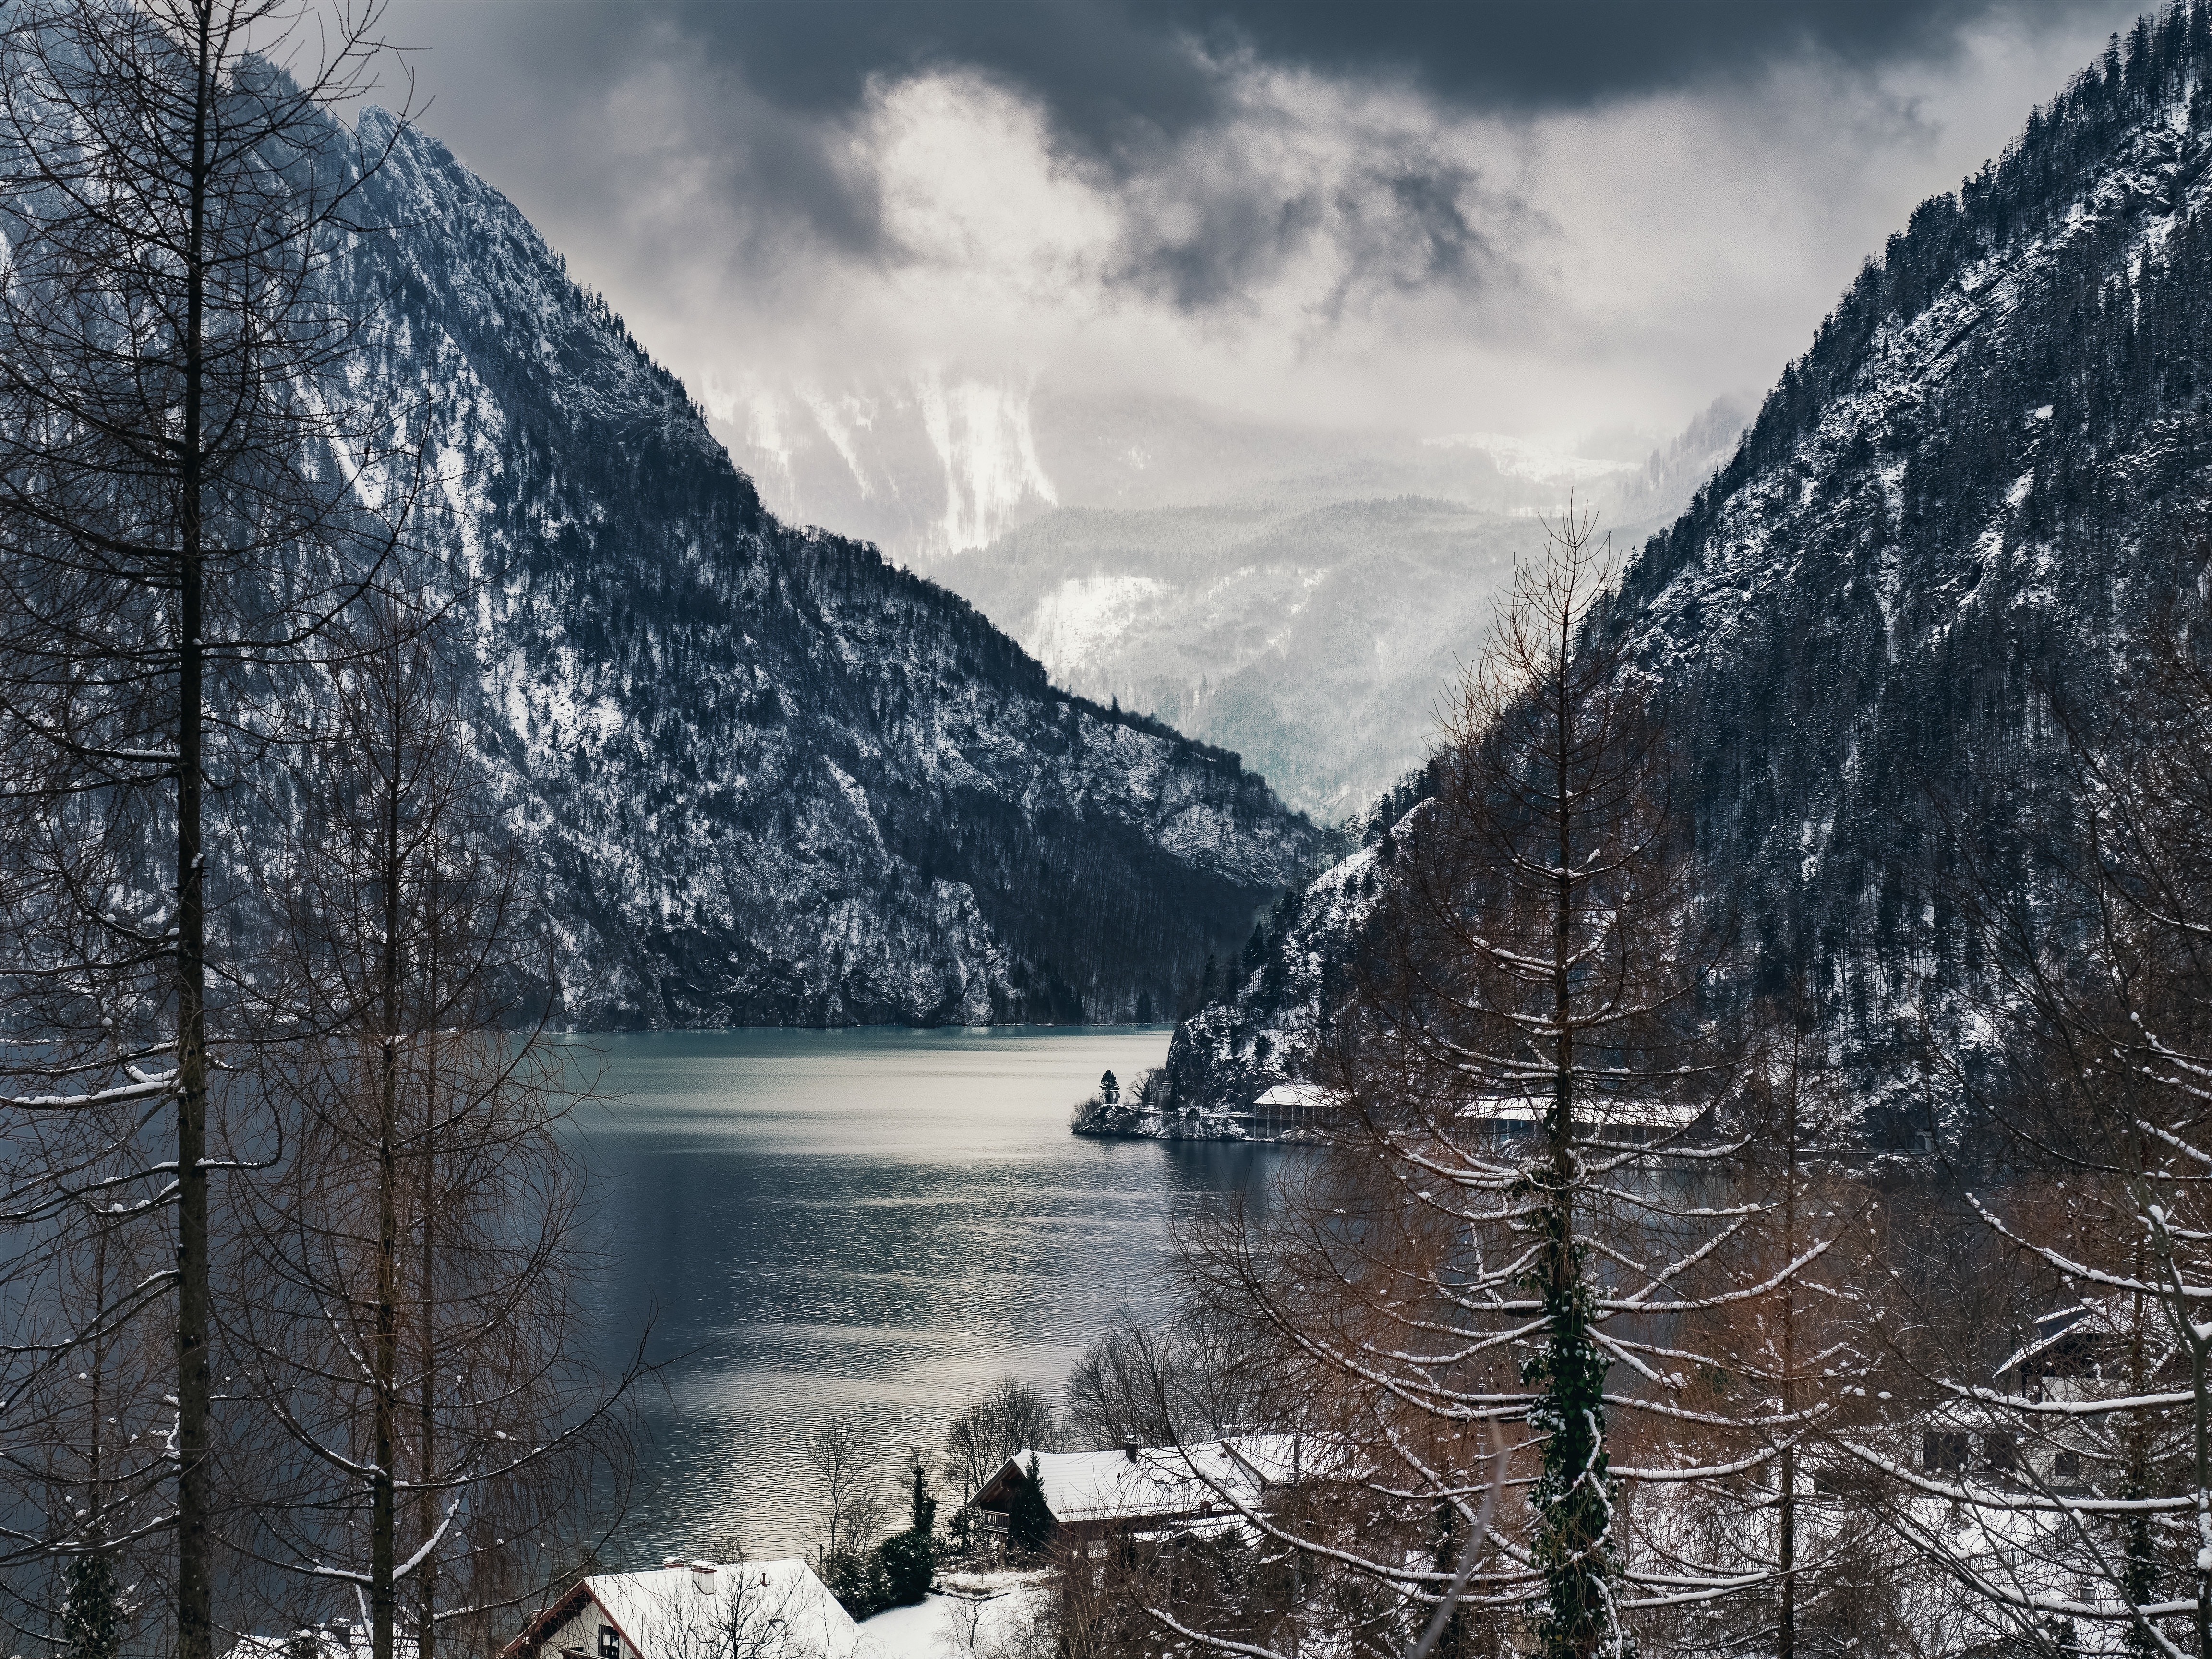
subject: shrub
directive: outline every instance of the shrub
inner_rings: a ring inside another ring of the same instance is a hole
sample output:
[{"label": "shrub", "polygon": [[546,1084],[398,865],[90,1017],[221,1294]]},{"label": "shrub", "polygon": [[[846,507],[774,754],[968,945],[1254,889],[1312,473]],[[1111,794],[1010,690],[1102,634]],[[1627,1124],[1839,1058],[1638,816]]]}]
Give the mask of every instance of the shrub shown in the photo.
[{"label": "shrub", "polygon": [[927,1594],[934,1574],[934,1549],[929,1534],[913,1528],[888,1537],[873,1552],[873,1565],[882,1581],[888,1606],[908,1606],[921,1603]]},{"label": "shrub", "polygon": [[892,1604],[879,1550],[865,1554],[856,1550],[841,1550],[822,1560],[819,1577],[838,1601],[856,1621],[864,1620]]}]

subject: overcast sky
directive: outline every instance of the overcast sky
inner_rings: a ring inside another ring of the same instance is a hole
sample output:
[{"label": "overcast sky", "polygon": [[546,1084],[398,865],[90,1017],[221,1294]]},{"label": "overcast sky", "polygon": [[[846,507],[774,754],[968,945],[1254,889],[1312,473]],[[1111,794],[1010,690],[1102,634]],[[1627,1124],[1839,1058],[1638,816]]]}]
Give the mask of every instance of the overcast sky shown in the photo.
[{"label": "overcast sky", "polygon": [[2140,8],[2094,0],[1706,0],[1545,3],[1086,0],[653,0],[627,5],[533,0],[395,0],[388,33],[412,46],[427,128],[519,204],[659,356],[726,416],[760,393],[821,399],[922,374],[1073,391],[1158,390],[1277,417],[1577,442],[1609,428],[1670,432],[1718,392],[1763,390],[1910,207],[1989,157]]}]

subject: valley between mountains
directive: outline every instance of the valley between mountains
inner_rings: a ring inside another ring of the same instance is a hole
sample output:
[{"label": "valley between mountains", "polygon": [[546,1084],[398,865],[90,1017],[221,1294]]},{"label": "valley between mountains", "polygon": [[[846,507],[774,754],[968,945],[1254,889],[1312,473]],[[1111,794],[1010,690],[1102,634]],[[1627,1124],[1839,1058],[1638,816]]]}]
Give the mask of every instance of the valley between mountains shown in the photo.
[{"label": "valley between mountains", "polygon": [[[1162,474],[1164,506],[1034,512],[985,549],[934,562],[969,599],[828,530],[793,528],[767,510],[697,406],[505,200],[428,137],[409,131],[370,188],[402,234],[365,241],[345,280],[394,295],[380,340],[380,372],[429,403],[441,486],[423,520],[429,555],[474,590],[479,748],[557,921],[562,1017],[588,1026],[1185,1019],[1169,1071],[1191,1102],[1219,1111],[1301,1073],[1367,894],[1386,876],[1395,814],[1413,805],[1433,698],[1480,647],[1480,595],[1536,540],[1536,495],[1592,488],[1625,530],[1686,499],[1627,562],[1609,622],[1684,720],[1699,855],[1742,904],[1747,983],[1802,975],[1865,1074],[1871,1133],[1903,1142],[1927,1127],[1900,1059],[1927,1028],[1956,1026],[1975,967],[1944,889],[1946,816],[1971,802],[1985,857],[2015,854],[2049,803],[2003,781],[2033,769],[2039,700],[2057,684],[2094,697],[2116,635],[2176,579],[2212,480],[2206,299],[2212,250],[2212,118],[2191,64],[2171,64],[2151,90],[2081,82],[1959,191],[1926,202],[1866,270],[1743,430],[1726,404],[1646,466],[1543,483],[1504,452],[1373,449],[1346,459],[1339,498],[1299,500],[1218,432],[1219,477]],[[1017,623],[1042,661],[994,623]]]}]

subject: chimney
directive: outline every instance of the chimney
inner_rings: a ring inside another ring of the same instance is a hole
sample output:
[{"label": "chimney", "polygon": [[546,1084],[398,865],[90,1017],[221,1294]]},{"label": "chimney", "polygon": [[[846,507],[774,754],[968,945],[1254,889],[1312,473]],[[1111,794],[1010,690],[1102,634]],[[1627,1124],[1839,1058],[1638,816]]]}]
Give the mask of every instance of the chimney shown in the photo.
[{"label": "chimney", "polygon": [[1133,1438],[1124,1440],[1121,1443],[1121,1448],[1127,1459],[1133,1462],[1138,1460],[1138,1443]]},{"label": "chimney", "polygon": [[718,1588],[718,1568],[714,1563],[703,1560],[694,1560],[689,1563],[694,1589],[702,1595],[713,1595]]}]

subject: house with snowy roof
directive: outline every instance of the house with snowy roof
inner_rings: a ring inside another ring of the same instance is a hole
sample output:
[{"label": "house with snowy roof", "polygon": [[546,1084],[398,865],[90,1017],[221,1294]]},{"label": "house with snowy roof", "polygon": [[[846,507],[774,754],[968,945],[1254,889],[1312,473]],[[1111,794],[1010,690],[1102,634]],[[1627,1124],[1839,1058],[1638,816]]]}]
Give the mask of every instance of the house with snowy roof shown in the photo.
[{"label": "house with snowy roof", "polygon": [[1290,1081],[1276,1083],[1255,1097],[1245,1115],[1248,1134],[1253,1139],[1322,1139],[1339,1116],[1343,1097],[1336,1091],[1315,1083]]},{"label": "house with snowy roof", "polygon": [[499,1659],[853,1659],[860,1642],[859,1627],[803,1559],[730,1564],[672,1559],[658,1570],[588,1575],[533,1617],[524,1631],[501,1650]]},{"label": "house with snowy roof", "polygon": [[[1600,1097],[1580,1101],[1576,1109],[1577,1138],[1637,1146],[1674,1139],[1697,1130],[1714,1109],[1711,1101]],[[1553,1103],[1547,1095],[1482,1097],[1460,1108],[1457,1115],[1463,1122],[1487,1124],[1492,1133],[1508,1139],[1535,1138]]]},{"label": "house with snowy roof", "polygon": [[963,1505],[983,1538],[1004,1542],[1015,1497],[1029,1484],[1031,1459],[1036,1462],[1042,1494],[1062,1544],[1079,1549],[1116,1535],[1143,1535],[1205,1525],[1232,1523],[1241,1512],[1259,1510],[1273,1492],[1314,1472],[1305,1467],[1311,1448],[1291,1436],[1257,1434],[1183,1447],[1140,1448],[1133,1443],[1109,1451],[1051,1453],[1021,1449]]}]

